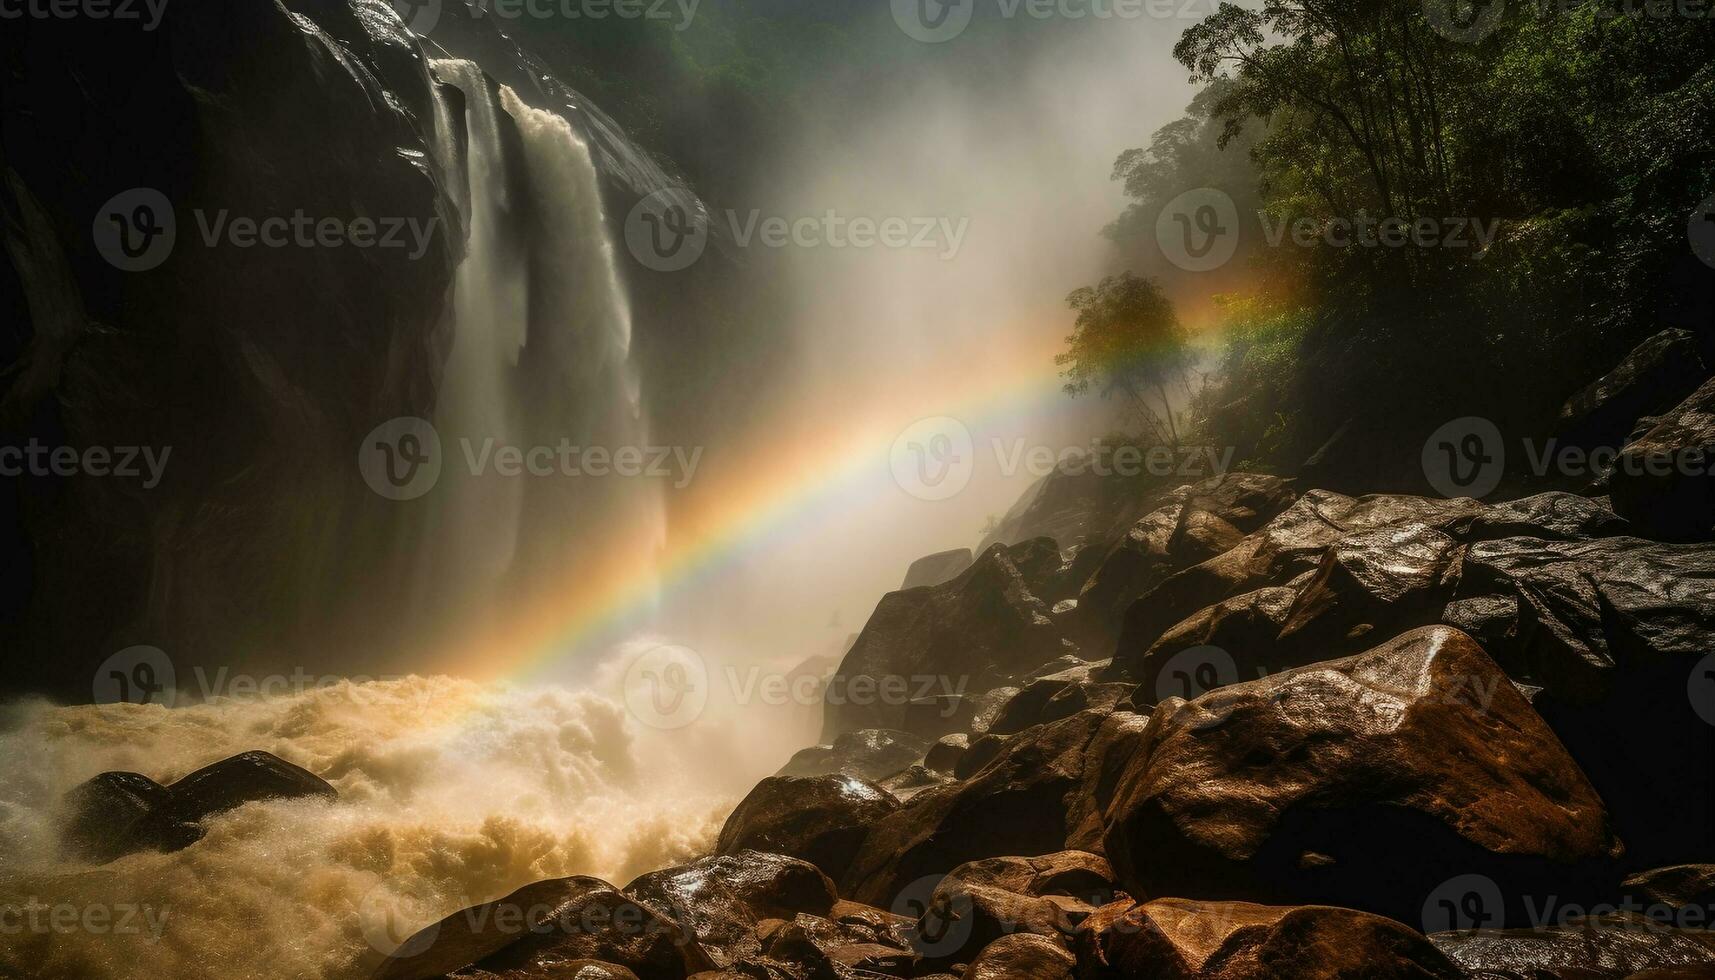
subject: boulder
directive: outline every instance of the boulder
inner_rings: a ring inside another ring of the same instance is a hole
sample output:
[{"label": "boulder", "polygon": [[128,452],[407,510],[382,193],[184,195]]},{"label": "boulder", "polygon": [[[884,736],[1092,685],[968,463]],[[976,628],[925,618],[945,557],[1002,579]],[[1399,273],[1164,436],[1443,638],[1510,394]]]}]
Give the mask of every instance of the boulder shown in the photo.
[{"label": "boulder", "polygon": [[1485,505],[1471,499],[1445,499],[1397,495],[1375,495],[1358,498],[1317,490],[1304,494],[1293,505],[1228,551],[1174,574],[1129,607],[1114,656],[1114,671],[1133,677],[1139,660],[1170,628],[1209,605],[1265,587],[1282,585],[1304,572],[1316,569],[1328,547],[1349,534],[1416,523],[1457,540],[1465,540],[1475,519],[1486,510]]},{"label": "boulder", "polygon": [[1674,910],[1695,909],[1702,918],[1701,923],[1687,922],[1686,927],[1715,928],[1715,864],[1685,864],[1647,870],[1630,876],[1622,884],[1627,897],[1644,906],[1658,906]]},{"label": "boulder", "polygon": [[677,922],[694,939],[717,968],[726,968],[744,957],[759,955],[762,946],[753,929],[760,921],[771,918],[791,920],[800,913],[826,918],[838,899],[833,883],[812,863],[784,856],[744,850],[737,854],[706,858],[689,865],[650,873],[633,881],[624,891],[640,903]]},{"label": "boulder", "polygon": [[1621,450],[1607,486],[1615,512],[1632,523],[1642,535],[1666,541],[1708,541],[1715,538],[1715,377],[1660,419],[1659,424]]},{"label": "boulder", "polygon": [[988,735],[1011,735],[1037,725],[1059,720],[1089,709],[1108,711],[1131,693],[1132,684],[1095,682],[1091,679],[1096,669],[1092,666],[1084,666],[1032,680],[1004,704],[988,728]]},{"label": "boulder", "polygon": [[[1495,658],[1517,677],[1545,689],[1535,703],[1608,803],[1638,868],[1698,860],[1715,851],[1715,680],[1704,674],[1715,642],[1715,544],[1661,544],[1636,538],[1608,538],[1583,542],[1549,542],[1530,537],[1475,543],[1465,557],[1465,588],[1476,594],[1501,596],[1518,606],[1511,642],[1496,645]],[[1639,751],[1645,744],[1674,747],[1672,751]]]},{"label": "boulder", "polygon": [[944,736],[929,749],[924,758],[924,766],[931,770],[950,774],[954,772],[959,761],[970,748],[970,739],[968,735],[962,734]]},{"label": "boulder", "polygon": [[785,855],[810,862],[834,880],[843,876],[870,826],[898,809],[900,804],[886,789],[849,774],[810,777],[776,776],[763,780],[750,792],[727,819],[716,844],[715,855],[734,855],[746,850]]},{"label": "boulder", "polygon": [[1552,927],[1510,930],[1433,933],[1428,939],[1469,975],[1489,980],[1602,980],[1634,977],[1646,971],[1701,969],[1702,973],[1673,973],[1669,976],[1708,976],[1715,968],[1715,933],[1680,929],[1627,912],[1579,917]]},{"label": "boulder", "polygon": [[1463,538],[1468,541],[1480,541],[1519,536],[1535,537],[1550,540],[1573,541],[1629,534],[1629,523],[1614,513],[1607,501],[1567,492],[1551,491],[1497,504],[1477,514]]},{"label": "boulder", "polygon": [[1459,980],[1463,973],[1424,936],[1390,919],[1349,909],[1317,906],[1275,907],[1238,902],[1203,902],[1169,897],[1138,905],[1128,901],[1102,908],[1079,935],[1078,958],[1085,977],[1148,977],[1160,980],[1334,980],[1359,977],[1372,980]]},{"label": "boulder", "polygon": [[1076,959],[1060,945],[1038,935],[1010,935],[998,939],[983,949],[963,975],[965,980],[1075,980]]},{"label": "boulder", "polygon": [[1100,650],[1115,639],[1128,606],[1173,573],[1227,551],[1238,543],[1244,535],[1218,516],[1184,503],[1174,503],[1146,515],[1116,541],[1077,595],[1075,640],[1086,649]]},{"label": "boulder", "polygon": [[1569,398],[1560,411],[1555,433],[1560,440],[1587,449],[1621,447],[1638,419],[1667,410],[1692,392],[1710,376],[1710,367],[1704,364],[1694,335],[1683,329],[1672,328],[1653,335],[1630,352],[1615,368]]},{"label": "boulder", "polygon": [[770,919],[758,924],[755,931],[761,946],[761,956],[741,961],[737,968],[740,974],[769,976],[779,972],[786,976],[808,975],[814,977],[911,977],[917,974],[918,958],[907,943],[885,936],[880,941],[870,938],[866,929],[830,919],[800,913],[790,921]]},{"label": "boulder", "polygon": [[1169,629],[1138,661],[1133,673],[1139,684],[1133,696],[1134,703],[1148,705],[1170,697],[1193,698],[1220,686],[1266,675],[1279,660],[1276,638],[1302,586],[1280,586],[1255,590],[1208,606]]},{"label": "boulder", "polygon": [[970,549],[963,548],[936,553],[919,559],[910,565],[900,591],[940,585],[955,579],[974,563],[974,557]]},{"label": "boulder", "polygon": [[253,750],[204,767],[165,787],[137,773],[114,772],[99,775],[66,793],[61,839],[67,853],[101,864],[140,850],[178,851],[203,838],[202,820],[248,803],[297,798],[338,799],[338,792],[324,780],[269,753]]},{"label": "boulder", "polygon": [[1455,629],[1436,627],[1414,631],[1363,654],[1218,689],[1189,702],[1171,698],[1157,706],[1140,741],[1128,755],[1106,810],[1105,852],[1129,893],[1334,905],[1367,910],[1409,921],[1449,868],[1471,869],[1513,884],[1508,894],[1571,893],[1597,885],[1622,850],[1601,800],[1548,727],[1480,647]]},{"label": "boulder", "polygon": [[842,883],[842,892],[857,900],[889,909],[911,893],[913,884],[934,880],[966,862],[1005,856],[1033,857],[1071,849],[1100,851],[1102,802],[1122,760],[1130,756],[1142,734],[1145,718],[1126,712],[1088,711],[1008,737],[999,754],[978,772],[958,782],[926,790],[900,810],[876,824]]},{"label": "boulder", "polygon": [[949,783],[954,779],[950,774],[930,769],[922,765],[914,765],[880,782],[880,786],[901,802],[908,801],[924,790]]},{"label": "boulder", "polygon": [[1088,455],[1068,460],[1032,485],[984,538],[978,550],[979,554],[996,544],[1011,544],[1039,537],[1051,538],[1067,549],[1110,536],[1160,505],[1167,488],[1164,478],[1152,476],[1122,476],[1111,470],[1099,472]]},{"label": "boulder", "polygon": [[1295,598],[1277,641],[1289,658],[1275,667],[1286,667],[1350,653],[1411,628],[1435,623],[1459,582],[1464,547],[1449,536],[1414,522],[1352,533],[1337,539],[1324,554],[1314,575]]},{"label": "boulder", "polygon": [[971,954],[1007,934],[1025,933],[1047,937],[1065,947],[1087,915],[1114,899],[1113,871],[1101,856],[1076,850],[1032,858],[1002,857],[970,862],[952,870],[936,884],[917,926],[920,950],[930,961],[947,964],[968,961]]},{"label": "boulder", "polygon": [[811,747],[798,751],[778,773],[782,776],[807,776],[839,773],[871,780],[884,779],[907,768],[924,756],[930,744],[928,740],[905,732],[884,730],[863,730],[840,735],[829,745]]},{"label": "boulder", "polygon": [[995,546],[984,552],[970,569],[951,582],[936,587],[891,593],[883,598],[828,686],[822,741],[830,742],[843,733],[872,728],[902,728],[908,701],[930,695],[957,692],[978,693],[1002,686],[1042,664],[1073,651],[1050,616],[1048,606],[1033,593],[1007,547]]},{"label": "boulder", "polygon": [[532,883],[499,900],[460,911],[408,938],[372,975],[371,980],[431,980],[449,975],[460,976],[467,967],[479,976],[523,980],[562,968],[566,963],[594,961],[629,970],[641,977],[679,980],[712,964],[675,920],[641,904],[600,879],[580,876]]}]

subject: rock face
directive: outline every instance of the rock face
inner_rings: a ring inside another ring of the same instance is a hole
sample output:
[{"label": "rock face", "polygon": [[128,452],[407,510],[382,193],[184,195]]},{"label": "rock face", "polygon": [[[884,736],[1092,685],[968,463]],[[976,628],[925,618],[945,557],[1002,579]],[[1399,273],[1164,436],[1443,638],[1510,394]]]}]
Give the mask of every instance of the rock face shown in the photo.
[{"label": "rock face", "polygon": [[195,843],[204,835],[201,820],[251,802],[302,798],[337,799],[337,791],[322,779],[267,752],[252,751],[206,766],[165,787],[138,773],[106,772],[71,790],[66,797],[61,846],[71,855],[100,864],[139,850],[176,851]]},{"label": "rock face", "polygon": [[620,967],[642,977],[678,980],[711,965],[696,943],[690,939],[678,922],[598,879],[582,876],[537,882],[498,900],[458,912],[412,936],[375,971],[371,980],[429,980],[450,974],[522,979],[547,975],[579,977],[566,964],[592,960]]},{"label": "rock face", "polygon": [[1058,944],[1037,935],[1012,935],[1001,938],[986,946],[972,963],[964,975],[967,980],[1074,980],[1076,959]]},{"label": "rock face", "polygon": [[1084,920],[1098,908],[1111,902],[1114,896],[1113,872],[1104,859],[1088,852],[1068,851],[1033,858],[999,857],[967,863],[952,870],[936,884],[916,929],[925,960],[949,964],[968,961],[974,953],[1010,933],[1026,933],[1046,937],[1065,949]]},{"label": "rock face", "polygon": [[747,850],[785,855],[811,862],[834,880],[843,876],[870,826],[899,809],[899,802],[882,788],[856,777],[842,775],[810,777],[775,776],[760,782],[730,815],[719,836],[715,854],[726,857]]},{"label": "rock face", "polygon": [[1479,646],[1457,631],[1438,626],[1409,633],[1367,653],[1217,690],[1189,703],[1171,700],[1158,705],[1107,806],[1106,854],[1131,894],[1331,903],[1410,920],[1450,868],[1469,869],[1513,884],[1510,895],[1551,884],[1564,893],[1586,887],[1622,851],[1601,800],[1549,729]]},{"label": "rock face", "polygon": [[1591,978],[1620,978],[1644,975],[1644,971],[1663,970],[1665,977],[1709,976],[1715,969],[1715,933],[1677,928],[1624,912],[1610,915],[1581,917],[1551,928],[1477,932],[1437,933],[1428,938],[1469,975],[1498,980],[1587,980]]},{"label": "rock face", "polygon": [[1694,334],[1677,328],[1663,331],[1647,339],[1625,357],[1614,369],[1571,397],[1561,409],[1556,434],[1565,441],[1583,448],[1621,448],[1638,419],[1665,411],[1692,392],[1711,375],[1711,366],[1704,365]]},{"label": "rock face", "polygon": [[1161,899],[1142,904],[1124,902],[1103,908],[1080,937],[1079,960],[1085,976],[1150,977],[1165,980],[1274,980],[1278,978],[1319,978],[1360,977],[1378,980],[1455,980],[1465,975],[1423,936],[1389,919],[1347,909],[1328,907],[1273,907],[1237,902],[1199,902],[1182,899]]},{"label": "rock face", "polygon": [[1669,541],[1707,541],[1715,539],[1715,378],[1711,378],[1643,435],[1626,446],[1619,456],[1608,485],[1615,511],[1648,536]]},{"label": "rock face", "polygon": [[[1619,832],[1640,867],[1692,860],[1715,851],[1715,727],[1715,680],[1705,674],[1715,628],[1715,546],[1662,544],[1634,538],[1609,538],[1585,542],[1548,542],[1525,537],[1473,544],[1465,559],[1466,590],[1516,605],[1516,620],[1493,652],[1514,676],[1545,689],[1535,703],[1610,805]],[[1635,745],[1639,731],[1672,752],[1639,752]]]},{"label": "rock face", "polygon": [[917,560],[910,567],[900,588],[901,591],[944,584],[959,576],[975,562],[970,548],[940,552]]},{"label": "rock face", "polygon": [[892,593],[883,598],[828,687],[823,740],[829,743],[842,733],[869,728],[902,728],[908,702],[929,693],[974,693],[992,689],[1070,651],[1043,602],[1032,593],[1009,548],[996,546],[983,553],[972,568],[951,582],[932,588]]}]

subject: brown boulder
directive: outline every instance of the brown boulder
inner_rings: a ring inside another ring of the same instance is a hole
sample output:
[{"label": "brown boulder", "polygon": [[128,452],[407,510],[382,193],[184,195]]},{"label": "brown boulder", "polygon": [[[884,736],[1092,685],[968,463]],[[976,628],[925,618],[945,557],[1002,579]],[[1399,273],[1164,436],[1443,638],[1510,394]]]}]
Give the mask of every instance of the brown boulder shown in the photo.
[{"label": "brown boulder", "polygon": [[1435,933],[1428,939],[1469,975],[1491,980],[1606,980],[1633,977],[1645,971],[1677,970],[1674,976],[1696,976],[1695,970],[1715,971],[1715,932],[1682,929],[1630,913],[1620,912],[1604,915],[1577,917],[1552,927],[1510,930]]},{"label": "brown boulder", "polygon": [[761,947],[753,928],[764,919],[792,919],[801,912],[825,918],[838,900],[833,884],[814,864],[794,858],[745,850],[737,854],[706,858],[691,864],[643,875],[626,887],[625,892],[660,915],[673,920],[694,937],[716,967],[724,969],[743,957],[758,955]]},{"label": "brown boulder", "polygon": [[983,949],[964,974],[964,980],[1075,980],[1076,959],[1060,945],[1044,937],[1033,935],[1012,935],[998,939]]},{"label": "brown boulder", "polygon": [[841,774],[872,780],[880,780],[904,770],[923,757],[931,743],[921,737],[902,731],[870,729],[839,735],[831,744],[805,748],[794,754],[778,775],[785,776],[805,776]]},{"label": "brown boulder", "polygon": [[985,859],[956,867],[937,883],[917,924],[917,946],[931,961],[949,963],[968,960],[970,954],[1013,932],[1040,935],[1066,945],[1084,919],[1097,908],[1113,901],[1115,891],[1112,871],[1103,857],[1088,852],[1068,851],[1033,858],[1005,857]]},{"label": "brown boulder", "polygon": [[1129,756],[1143,730],[1145,718],[1130,713],[1089,711],[1009,737],[995,758],[968,779],[924,791],[902,809],[877,823],[842,883],[842,891],[858,901],[906,912],[917,887],[916,902],[925,900],[935,880],[960,865],[983,858],[1044,855],[1069,849],[1100,850],[1102,802],[1122,759]]},{"label": "brown boulder", "polygon": [[1144,977],[1165,980],[1455,980],[1463,974],[1423,936],[1392,920],[1358,911],[1320,906],[1275,907],[1236,902],[1200,902],[1182,899],[1161,899],[1142,904],[1124,902],[1105,907],[1088,921],[1077,946],[1084,977]]},{"label": "brown boulder", "polygon": [[698,947],[675,921],[637,902],[602,880],[582,876],[533,883],[499,900],[460,911],[415,934],[397,949],[372,976],[372,980],[432,980],[469,967],[485,976],[526,979],[569,962],[593,960],[626,968],[643,977],[676,980],[710,965]]},{"label": "brown boulder", "polygon": [[727,818],[716,844],[715,855],[733,855],[745,850],[785,855],[811,862],[834,880],[843,875],[871,826],[899,808],[899,803],[889,792],[870,782],[846,774],[808,777],[776,776],[761,781]]},{"label": "brown boulder", "polygon": [[1666,541],[1706,541],[1715,539],[1715,378],[1711,379],[1663,417],[1658,424],[1621,450],[1607,486],[1616,512],[1634,525],[1644,535]]},{"label": "brown boulder", "polygon": [[1516,884],[1515,895],[1549,884],[1573,891],[1621,852],[1602,802],[1552,733],[1480,647],[1455,629],[1420,629],[1363,654],[1216,690],[1188,703],[1173,699],[1158,705],[1107,806],[1106,854],[1133,895],[1185,895],[1288,903],[1308,902],[1366,909],[1409,921],[1449,867],[1473,869]]}]

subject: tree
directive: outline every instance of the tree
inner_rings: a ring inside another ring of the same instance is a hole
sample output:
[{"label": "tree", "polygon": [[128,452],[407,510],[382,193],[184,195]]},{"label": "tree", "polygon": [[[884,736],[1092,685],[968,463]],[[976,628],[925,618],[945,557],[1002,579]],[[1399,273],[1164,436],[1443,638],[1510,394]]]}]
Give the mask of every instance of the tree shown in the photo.
[{"label": "tree", "polygon": [[[1056,357],[1056,364],[1062,366],[1066,393],[1076,397],[1098,387],[1103,397],[1122,393],[1160,441],[1177,446],[1180,440],[1168,388],[1173,381],[1188,389],[1185,372],[1187,358],[1185,335],[1174,308],[1155,281],[1128,273],[1104,278],[1097,286],[1080,288],[1069,295],[1068,304],[1078,314],[1065,352]],[[1148,402],[1147,393],[1153,393],[1160,402],[1160,413]]]}]

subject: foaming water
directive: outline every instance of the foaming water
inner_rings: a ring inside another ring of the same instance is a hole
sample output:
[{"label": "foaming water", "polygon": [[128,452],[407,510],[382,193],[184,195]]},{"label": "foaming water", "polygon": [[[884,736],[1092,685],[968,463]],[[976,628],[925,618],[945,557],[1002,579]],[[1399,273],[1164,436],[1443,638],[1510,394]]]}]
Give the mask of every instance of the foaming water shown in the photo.
[{"label": "foaming water", "polygon": [[[260,700],[223,700],[190,707],[10,705],[0,717],[0,895],[0,975],[52,978],[337,978],[366,976],[380,957],[423,925],[541,878],[590,873],[622,885],[638,873],[686,861],[708,850],[733,798],[696,789],[695,764],[674,757],[673,744],[635,727],[622,706],[594,694],[549,688],[527,690],[437,677],[345,683]],[[205,821],[208,837],[178,854],[139,853],[99,867],[65,863],[57,857],[56,812],[62,793],[98,772],[131,769],[166,783],[207,764],[253,748],[270,751],[327,779],[341,792],[339,801],[255,803]]]}]

